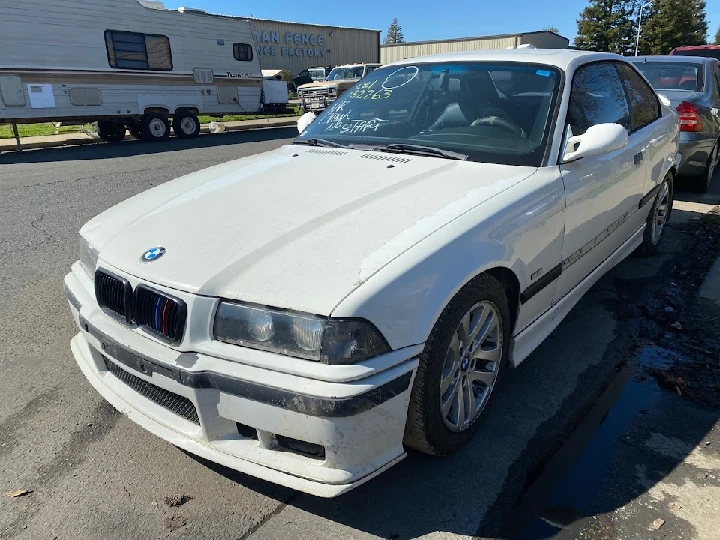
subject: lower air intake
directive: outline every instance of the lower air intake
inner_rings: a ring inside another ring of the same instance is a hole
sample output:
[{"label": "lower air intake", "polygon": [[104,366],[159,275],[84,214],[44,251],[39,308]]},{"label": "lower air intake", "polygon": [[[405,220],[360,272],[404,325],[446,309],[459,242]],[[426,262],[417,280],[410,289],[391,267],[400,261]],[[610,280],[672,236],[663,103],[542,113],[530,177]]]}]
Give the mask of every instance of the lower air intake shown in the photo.
[{"label": "lower air intake", "polygon": [[173,413],[186,419],[198,425],[200,424],[196,408],[190,400],[182,396],[178,395],[156,386],[142,379],[131,374],[119,367],[107,358],[103,357],[106,366],[111,373],[122,382],[135,391],[143,396]]}]

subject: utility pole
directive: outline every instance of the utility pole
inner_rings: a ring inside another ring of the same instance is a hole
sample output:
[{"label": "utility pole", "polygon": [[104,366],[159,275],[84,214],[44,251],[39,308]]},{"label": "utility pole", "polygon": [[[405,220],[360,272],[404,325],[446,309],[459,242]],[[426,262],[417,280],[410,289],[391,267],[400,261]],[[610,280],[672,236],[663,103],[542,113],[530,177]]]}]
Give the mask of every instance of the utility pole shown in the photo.
[{"label": "utility pole", "polygon": [[652,0],[651,0],[642,4],[639,11],[637,25],[638,25],[637,32],[636,41],[635,56],[638,56],[639,44],[640,35],[642,22],[642,17],[643,9],[651,4],[652,4]]}]

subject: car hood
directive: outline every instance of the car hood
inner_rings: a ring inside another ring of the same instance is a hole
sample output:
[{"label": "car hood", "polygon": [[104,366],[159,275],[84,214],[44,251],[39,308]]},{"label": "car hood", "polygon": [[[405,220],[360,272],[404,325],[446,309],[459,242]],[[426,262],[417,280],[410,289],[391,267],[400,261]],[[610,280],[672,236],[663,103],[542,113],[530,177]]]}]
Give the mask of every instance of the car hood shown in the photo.
[{"label": "car hood", "polygon": [[[343,298],[389,262],[458,216],[534,173],[535,168],[472,163],[430,157],[398,156],[375,152],[290,145],[271,152],[219,165],[172,181],[130,198],[91,220],[80,231],[99,252],[99,260],[146,281],[197,294],[227,298],[328,315]],[[141,262],[141,255],[152,247],[164,247],[167,253],[151,263]]]},{"label": "car hood", "polygon": [[331,81],[321,81],[310,83],[305,84],[300,86],[299,89],[305,90],[309,90],[336,86],[344,88],[349,87],[356,83],[359,79],[336,79]]}]

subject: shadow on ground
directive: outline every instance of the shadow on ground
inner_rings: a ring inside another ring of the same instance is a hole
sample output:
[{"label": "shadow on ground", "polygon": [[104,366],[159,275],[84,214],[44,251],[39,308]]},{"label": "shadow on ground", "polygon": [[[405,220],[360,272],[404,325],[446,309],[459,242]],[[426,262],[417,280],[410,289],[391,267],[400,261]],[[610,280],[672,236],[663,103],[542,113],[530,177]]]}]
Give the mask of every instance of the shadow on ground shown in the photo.
[{"label": "shadow on ground", "polygon": [[0,154],[0,164],[42,163],[81,160],[98,160],[141,155],[155,154],[172,151],[180,151],[192,148],[202,148],[234,145],[245,142],[262,142],[285,138],[292,138],[297,136],[297,130],[294,126],[285,128],[267,128],[217,134],[204,134],[193,140],[172,138],[162,142],[150,142],[139,140],[128,140],[114,144],[102,143],[54,148],[27,149],[20,152],[7,152]]}]

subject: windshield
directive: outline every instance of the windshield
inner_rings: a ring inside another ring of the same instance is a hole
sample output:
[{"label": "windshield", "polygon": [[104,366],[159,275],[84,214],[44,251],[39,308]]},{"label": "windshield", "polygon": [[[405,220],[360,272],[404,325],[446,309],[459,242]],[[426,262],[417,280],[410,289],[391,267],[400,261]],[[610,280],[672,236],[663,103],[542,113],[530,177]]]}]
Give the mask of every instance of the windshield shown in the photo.
[{"label": "windshield", "polygon": [[703,88],[703,65],[694,63],[663,62],[637,62],[635,65],[649,81],[655,90],[682,90],[700,92]]},{"label": "windshield", "polygon": [[357,66],[355,67],[342,67],[334,68],[330,73],[327,78],[327,80],[338,80],[359,79],[363,76],[364,66]]},{"label": "windshield", "polygon": [[321,69],[311,69],[310,71],[309,69],[309,74],[312,79],[316,81],[321,81],[325,79],[325,71]]},{"label": "windshield", "polygon": [[555,67],[514,63],[433,63],[379,68],[351,88],[314,120],[296,140],[301,143],[317,139],[337,144],[382,146],[395,144],[420,145],[464,154],[472,161],[504,164],[538,166],[542,163],[561,77],[560,71]]}]

